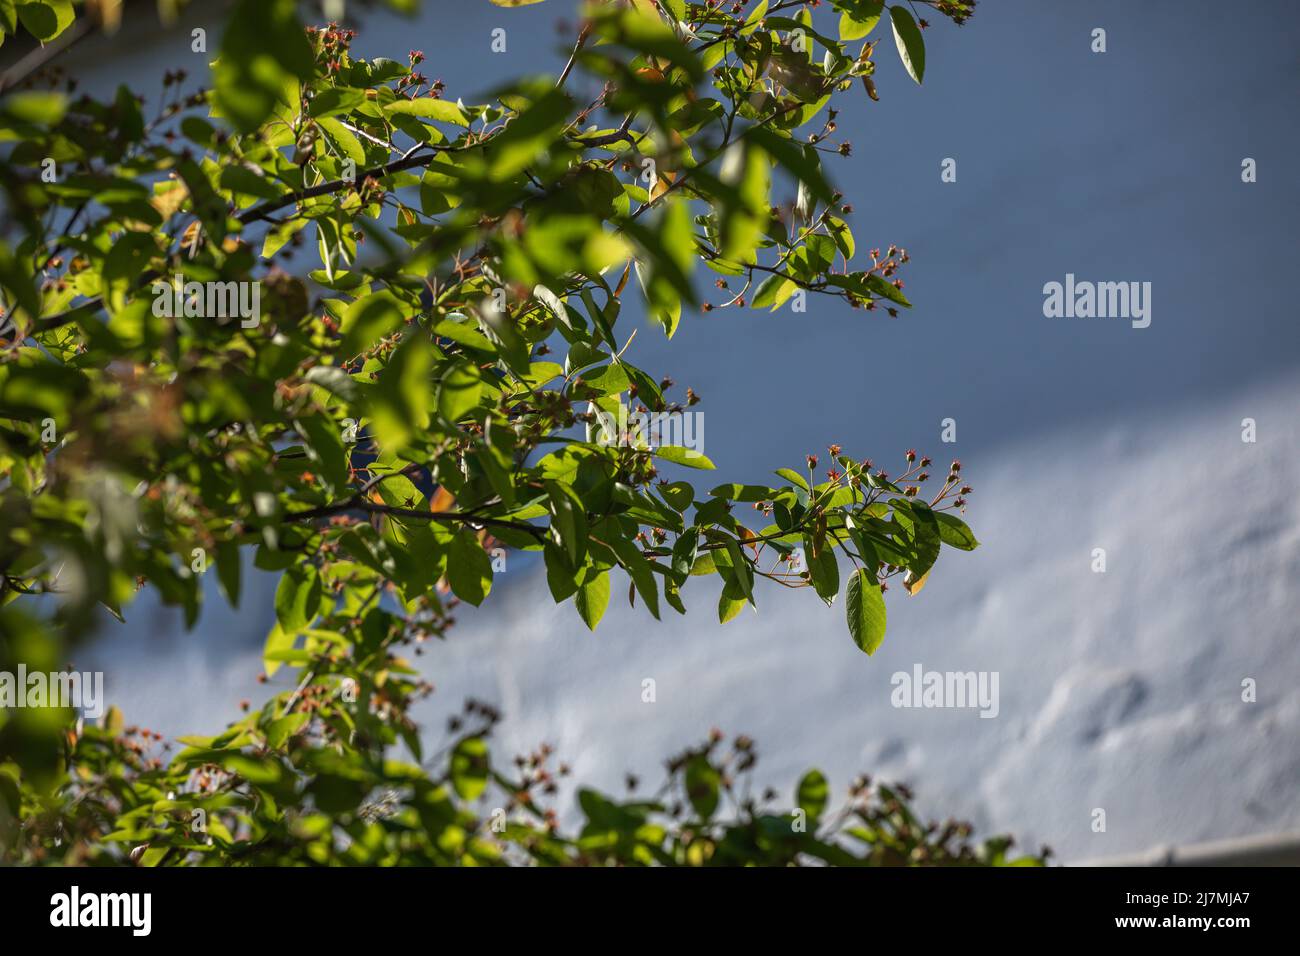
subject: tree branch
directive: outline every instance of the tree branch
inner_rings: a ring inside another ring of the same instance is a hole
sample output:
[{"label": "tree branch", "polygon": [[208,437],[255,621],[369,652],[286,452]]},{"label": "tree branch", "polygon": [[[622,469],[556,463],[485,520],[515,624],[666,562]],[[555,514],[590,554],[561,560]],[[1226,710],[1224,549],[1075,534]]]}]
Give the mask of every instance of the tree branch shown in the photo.
[{"label": "tree branch", "polygon": [[268,219],[271,214],[290,205],[309,199],[338,192],[363,182],[368,178],[378,179],[394,173],[428,165],[441,153],[453,150],[448,148],[440,149],[435,148],[435,153],[427,155],[421,154],[406,156],[384,165],[358,172],[355,179],[338,179],[288,193],[274,200],[269,200],[235,215],[238,221],[245,225]]},{"label": "tree branch", "polygon": [[94,31],[94,26],[90,17],[86,16],[78,20],[50,43],[40,45],[31,51],[0,77],[0,94],[20,84],[59,55]]},{"label": "tree branch", "polygon": [[412,508],[406,508],[377,503],[355,495],[347,500],[285,515],[283,521],[287,523],[309,520],[355,511],[421,520],[442,521],[484,528],[493,527],[507,528],[531,534],[539,540],[544,540],[545,528],[530,523],[490,517],[463,512],[434,512]]},{"label": "tree branch", "polygon": [[[491,137],[469,145],[451,148],[436,148],[432,154],[420,154],[404,156],[387,164],[359,172],[356,180],[338,179],[288,193],[274,200],[269,200],[235,215],[236,220],[245,225],[269,219],[274,212],[302,201],[341,191],[369,178],[378,179],[394,173],[428,165],[441,153],[458,151],[479,146],[490,141]],[[63,326],[86,312],[97,312],[103,305],[102,296],[95,296],[83,303],[58,314],[38,320],[35,331],[42,332]],[[158,278],[158,273],[151,271],[141,275],[141,285]]]},{"label": "tree branch", "polygon": [[556,83],[556,89],[563,87],[575,64],[577,56],[585,44],[592,28],[590,23],[585,23],[582,27],[570,57]]}]

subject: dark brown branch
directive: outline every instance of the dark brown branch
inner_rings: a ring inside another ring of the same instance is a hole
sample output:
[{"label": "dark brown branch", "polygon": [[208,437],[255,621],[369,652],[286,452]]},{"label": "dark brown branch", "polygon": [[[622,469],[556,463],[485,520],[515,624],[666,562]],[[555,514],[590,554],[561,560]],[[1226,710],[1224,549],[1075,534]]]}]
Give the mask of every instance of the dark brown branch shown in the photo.
[{"label": "dark brown branch", "polygon": [[94,25],[88,16],[78,20],[51,42],[38,46],[20,60],[0,77],[0,93],[6,92],[23,82],[59,55],[94,31]]},{"label": "dark brown branch", "polygon": [[573,137],[573,141],[587,147],[596,147],[608,145],[620,141],[625,140],[633,146],[637,146],[637,140],[629,130],[632,118],[629,114],[617,130],[609,133],[585,137],[579,136]]},{"label": "dark brown branch", "polygon": [[273,213],[285,207],[309,199],[338,192],[363,182],[368,178],[378,179],[394,173],[428,165],[440,153],[452,150],[435,148],[435,153],[406,156],[385,165],[358,172],[355,179],[338,179],[288,193],[274,200],[269,200],[240,213],[235,217],[240,223],[246,225],[267,219]]},{"label": "dark brown branch", "polygon": [[[334,193],[356,185],[368,178],[378,179],[394,173],[428,165],[442,152],[456,151],[469,147],[459,147],[454,150],[450,148],[437,149],[431,154],[422,154],[406,156],[385,165],[359,172],[356,181],[339,179],[292,192],[273,200],[269,200],[240,213],[235,218],[242,224],[246,225],[263,220],[268,220],[273,213],[304,200]],[[42,332],[63,326],[87,311],[94,313],[104,306],[102,297],[97,296],[59,314],[43,318],[38,321],[36,331]],[[142,275],[142,284],[158,278],[158,273],[149,272]],[[472,145],[477,146],[486,141],[482,140]]]},{"label": "dark brown branch", "polygon": [[285,515],[284,522],[289,523],[322,518],[353,511],[407,518],[465,524],[475,527],[501,527],[528,533],[541,541],[545,534],[545,528],[525,522],[495,518],[463,512],[437,512],[386,505],[354,496],[348,500]]},{"label": "dark brown branch", "polygon": [[575,64],[578,55],[585,43],[590,33],[592,28],[590,23],[585,23],[582,27],[571,55],[557,81],[556,86],[557,89],[563,87]]}]

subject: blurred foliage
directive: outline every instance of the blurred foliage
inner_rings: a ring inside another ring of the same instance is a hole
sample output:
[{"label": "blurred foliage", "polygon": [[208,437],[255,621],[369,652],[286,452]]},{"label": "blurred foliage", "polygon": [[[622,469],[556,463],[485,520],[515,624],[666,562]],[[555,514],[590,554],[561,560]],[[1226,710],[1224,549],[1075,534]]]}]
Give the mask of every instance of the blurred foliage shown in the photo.
[{"label": "blurred foliage", "polygon": [[[0,734],[0,837],[7,857],[36,862],[563,863],[1005,862],[1006,840],[968,847],[962,827],[922,827],[898,791],[859,785],[843,810],[826,815],[826,782],[815,772],[799,783],[794,810],[777,812],[736,789],[754,760],[749,743],[723,757],[718,739],[673,761],[659,796],[621,802],[581,789],[583,826],[567,836],[535,795],[555,782],[537,757],[508,773],[491,764],[486,739],[496,714],[477,704],[444,750],[426,759],[409,707],[431,691],[402,653],[446,632],[458,603],[482,604],[493,587],[493,554],[535,552],[554,595],[596,629],[618,578],[653,617],[686,611],[682,591],[692,576],[718,575],[722,622],[755,604],[758,578],[844,602],[849,635],[870,655],[885,636],[887,578],[917,594],[944,546],[973,550],[959,462],[925,495],[930,460],[911,451],[898,477],[831,447],[823,476],[815,455],[767,481],[697,489],[680,470],[715,468],[697,448],[657,444],[624,424],[638,415],[686,415],[700,400],[629,362],[628,296],[670,337],[689,309],[773,308],[821,294],[873,312],[906,308],[898,247],[859,256],[846,204],[823,170],[823,158],[850,152],[836,137],[836,96],[876,100],[873,32],[883,18],[910,76],[924,78],[923,7],[963,23],[974,2],[880,3],[836,0],[830,36],[802,2],[712,3],[648,0],[589,4],[561,75],[523,78],[469,104],[420,72],[424,54],[366,61],[351,55],[351,29],[303,27],[293,0],[241,0],[234,5],[205,89],[168,70],[156,106],[125,87],[97,101],[46,58],[4,74],[0,114],[0,293],[0,666],[47,669],[147,586],[195,626],[210,571],[224,600],[238,606],[246,564],[281,575],[264,656],[266,677],[293,668],[301,679],[214,738],[185,738],[175,755],[112,711],[97,724],[48,707],[5,711]],[[0,0],[0,30],[56,44],[120,25],[119,3]],[[714,273],[715,303],[695,288],[700,265]],[[750,505],[757,528],[733,512]]]},{"label": "blurred foliage", "polygon": [[6,768],[0,768],[0,830],[10,863],[79,865],[360,865],[903,866],[1041,866],[1048,855],[1013,856],[1008,836],[972,843],[969,823],[921,821],[909,805],[910,791],[858,778],[837,805],[826,777],[814,769],[801,777],[791,795],[757,790],[752,778],[757,758],[754,742],[742,736],[729,743],[715,730],[704,744],[670,758],[659,790],[639,797],[640,782],[629,775],[623,799],[579,787],[575,819],[566,819],[553,806],[570,771],[546,745],[505,769],[492,765],[486,739],[499,716],[491,707],[472,701],[450,725],[447,741],[424,765],[385,758],[382,745],[409,729],[383,712],[428,688],[390,683],[376,693],[384,701],[373,714],[349,705],[328,681],[281,694],[215,738],[182,737],[178,753],[148,729],[126,726],[115,708],[97,725],[68,732],[65,751],[73,775],[51,793],[23,787]]}]

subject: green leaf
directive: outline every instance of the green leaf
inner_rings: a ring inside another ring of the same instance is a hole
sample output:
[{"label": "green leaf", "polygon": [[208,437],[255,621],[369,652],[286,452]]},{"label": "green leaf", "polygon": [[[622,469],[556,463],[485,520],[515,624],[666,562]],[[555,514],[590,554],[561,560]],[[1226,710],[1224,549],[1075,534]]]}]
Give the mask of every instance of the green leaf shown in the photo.
[{"label": "green leaf", "polygon": [[979,543],[970,528],[960,519],[946,512],[934,512],[934,516],[938,523],[940,534],[943,542],[964,551],[971,551],[978,547]]},{"label": "green leaf", "polygon": [[65,95],[58,92],[32,91],[15,93],[3,102],[4,113],[10,118],[19,122],[52,126],[58,124],[66,114],[67,102]]},{"label": "green leaf", "polygon": [[692,572],[697,560],[699,539],[697,528],[691,527],[683,534],[679,536],[672,549],[672,565],[673,573],[683,580]]},{"label": "green leaf", "polygon": [[826,221],[828,231],[835,244],[844,257],[846,261],[851,260],[855,253],[855,242],[851,231],[844,221],[834,216],[828,216]]},{"label": "green leaf", "polygon": [[707,820],[711,818],[716,810],[720,799],[721,776],[718,770],[701,754],[690,759],[686,767],[684,781],[688,799],[700,819]]},{"label": "green leaf", "polygon": [[754,604],[753,589],[753,567],[743,553],[739,541],[723,532],[715,532],[716,536],[722,540],[725,546],[725,552],[727,559],[725,563],[730,569],[730,573],[725,575],[729,580],[734,581],[741,595],[750,603]]},{"label": "green leaf", "polygon": [[813,769],[808,771],[798,783],[796,795],[796,803],[806,814],[809,820],[817,820],[824,811],[828,801],[829,793],[829,786],[826,778],[819,770]]},{"label": "green leaf", "polygon": [[833,202],[834,191],[824,175],[817,152],[813,149],[800,147],[789,138],[765,126],[752,126],[745,132],[745,138],[754,141],[780,165],[808,189],[810,193],[824,204],[829,205]]},{"label": "green leaf", "polygon": [[438,409],[443,418],[452,423],[457,423],[479,404],[483,386],[482,380],[476,368],[467,362],[459,362],[451,367],[443,376],[438,385]]},{"label": "green leaf", "polygon": [[484,791],[488,781],[490,765],[487,743],[480,737],[470,737],[459,742],[453,751],[450,763],[450,773],[452,784],[457,794],[463,799],[471,802],[478,799]]},{"label": "green leaf", "polygon": [[731,146],[725,156],[720,175],[720,180],[732,189],[726,194],[719,210],[719,251],[724,259],[743,263],[754,262],[754,254],[770,216],[770,172],[768,160],[760,148],[752,144]]},{"label": "green leaf", "polygon": [[282,192],[267,177],[260,175],[241,165],[228,165],[222,168],[218,182],[219,189],[239,195],[267,199],[277,199]]},{"label": "green leaf", "polygon": [[666,461],[695,469],[708,470],[714,470],[715,466],[709,459],[700,452],[680,446],[666,445],[653,450],[656,456]]},{"label": "green leaf", "polygon": [[589,570],[587,578],[579,587],[575,599],[575,603],[579,614],[590,630],[595,631],[608,606],[610,594],[609,572],[603,571],[593,574]]},{"label": "green leaf", "polygon": [[716,487],[709,492],[711,496],[744,503],[753,503],[761,501],[771,500],[776,494],[775,490],[768,487],[759,485],[730,483]]},{"label": "green leaf", "polygon": [[[735,618],[748,603],[738,584],[733,580],[729,580],[725,583],[720,595],[718,607],[719,622],[725,624]],[[698,573],[702,562],[698,562],[692,573]]]},{"label": "green leaf", "polygon": [[770,307],[773,312],[787,301],[799,287],[795,281],[783,275],[772,274],[766,277],[757,289],[749,307],[756,309]]},{"label": "green leaf", "polygon": [[308,370],[303,377],[305,381],[318,386],[345,402],[350,404],[356,401],[360,395],[360,390],[355,379],[342,369],[334,366],[321,365]]},{"label": "green leaf", "polygon": [[433,329],[435,335],[451,339],[461,345],[495,356],[497,352],[496,346],[483,334],[470,326],[452,318],[447,318],[440,321]]},{"label": "green leaf", "polygon": [[16,8],[18,19],[29,32],[43,43],[52,40],[70,26],[75,18],[75,12],[71,0],[35,0],[35,2],[26,2]]},{"label": "green leaf", "polygon": [[291,714],[273,721],[268,725],[265,732],[268,746],[273,750],[279,750],[290,737],[296,733],[306,724],[310,717],[307,713],[300,712]]},{"label": "green leaf", "polygon": [[[364,90],[343,88],[329,88],[316,93],[310,101],[308,113],[315,119],[352,111],[366,101]],[[371,65],[379,64],[380,60],[374,60]]]},{"label": "green leaf", "polygon": [[644,55],[650,55],[682,69],[694,82],[702,78],[702,69],[698,57],[678,37],[672,28],[660,17],[658,5],[647,3],[635,5],[594,4],[590,9],[600,13],[595,19],[601,32],[612,40]]},{"label": "green leaf", "polygon": [[839,592],[840,578],[838,563],[833,549],[828,538],[819,551],[813,555],[813,542],[811,536],[805,535],[805,556],[812,583],[815,591],[828,606],[832,605]]},{"label": "green leaf", "polygon": [[806,492],[810,491],[807,481],[798,473],[792,469],[783,467],[776,470],[775,474],[785,479],[790,482],[796,487],[800,488]]},{"label": "green leaf", "polygon": [[364,798],[367,788],[364,782],[337,773],[318,773],[312,781],[308,789],[318,809],[325,813],[336,815],[354,813]]},{"label": "green leaf", "polygon": [[675,193],[661,197],[657,204],[662,207],[657,230],[646,228],[635,222],[626,223],[625,229],[640,245],[646,254],[636,261],[637,275],[647,299],[647,307],[652,318],[663,327],[666,335],[671,338],[680,319],[682,304],[696,301],[689,278],[695,264],[697,249],[689,204]]},{"label": "green leaf", "polygon": [[900,305],[910,308],[912,304],[893,283],[875,274],[868,274],[865,279],[866,286],[873,292]]},{"label": "green leaf", "polygon": [[839,23],[839,36],[842,41],[848,41],[860,39],[868,35],[875,27],[882,13],[884,4],[883,0],[836,0],[834,5],[842,11]]},{"label": "green leaf", "polygon": [[397,330],[404,322],[406,309],[391,292],[384,290],[360,298],[349,305],[342,318],[340,326],[342,337],[339,353],[343,358],[350,358],[373,346],[378,340]]},{"label": "green leaf", "polygon": [[670,606],[680,614],[685,615],[686,611],[685,607],[681,600],[678,583],[670,577],[665,577],[664,582],[664,595],[665,599]]},{"label": "green leaf", "polygon": [[435,353],[426,333],[413,327],[389,358],[368,396],[368,406],[374,429],[382,447],[395,451],[405,448],[414,435],[424,430],[429,424],[431,393],[431,369]]},{"label": "green leaf", "polygon": [[688,482],[679,481],[668,484],[657,486],[656,491],[667,504],[679,513],[685,511],[694,501],[694,489]]},{"label": "green leaf", "polygon": [[365,152],[358,138],[338,120],[324,117],[316,119],[317,123],[336,147],[345,157],[354,161],[358,169],[362,168],[365,162]]},{"label": "green leaf", "polygon": [[925,69],[925,48],[921,32],[910,12],[900,4],[890,7],[890,13],[895,41],[900,57],[907,72],[919,85],[922,81]]},{"label": "green leaf", "polygon": [[277,622],[271,628],[264,644],[263,655],[264,670],[268,677],[273,676],[280,667],[287,652],[293,649],[298,635],[294,632],[286,632]]},{"label": "green leaf", "polygon": [[571,566],[576,569],[581,566],[586,555],[589,534],[585,509],[580,498],[569,486],[561,482],[547,481],[546,486],[552,519],[552,528],[558,543],[564,550]]},{"label": "green leaf", "polygon": [[918,501],[913,501],[905,505],[899,501],[894,504],[894,517],[910,536],[910,545],[915,554],[914,558],[907,563],[915,578],[921,578],[928,573],[939,556],[941,548],[941,530],[934,513],[925,503]]},{"label": "green leaf", "polygon": [[640,594],[648,609],[656,620],[660,619],[658,595],[658,590],[650,562],[633,542],[623,537],[611,534],[609,543],[632,582],[636,592]]},{"label": "green leaf", "polygon": [[217,545],[216,558],[218,581],[223,594],[232,607],[238,607],[241,587],[241,560],[239,548],[234,542],[227,541]]},{"label": "green leaf", "polygon": [[295,0],[238,0],[226,19],[220,56],[213,68],[216,106],[243,133],[255,132],[280,104],[297,106],[299,82],[308,80],[314,72],[314,58],[311,46],[297,17]]},{"label": "green leaf", "polygon": [[322,415],[313,415],[298,420],[298,428],[307,441],[307,453],[328,492],[338,495],[346,488],[349,477],[349,458],[343,442],[341,429],[336,423]]},{"label": "green leaf", "polygon": [[846,616],[851,635],[856,644],[869,655],[873,654],[883,641],[886,627],[886,608],[880,586],[874,574],[859,568],[849,580],[846,598]]},{"label": "green leaf", "polygon": [[566,600],[578,590],[578,575],[569,562],[563,550],[553,542],[547,541],[544,546],[544,560],[548,586],[554,600],[557,604]]},{"label": "green leaf", "polygon": [[456,533],[452,539],[447,557],[446,579],[453,592],[461,599],[475,606],[479,606],[490,591],[492,580],[491,559],[472,532],[463,530]]},{"label": "green leaf", "polygon": [[571,104],[569,97],[559,90],[551,90],[544,94],[522,113],[510,120],[502,132],[493,137],[490,145],[488,175],[493,182],[504,182],[519,174],[542,154],[553,147],[560,132],[566,124]]},{"label": "green leaf", "polygon": [[277,622],[284,631],[291,634],[305,627],[318,611],[321,601],[321,581],[316,567],[312,565],[296,564],[287,569],[282,576],[276,591],[275,606]]},{"label": "green leaf", "polygon": [[12,255],[8,247],[0,242],[0,285],[12,295],[11,301],[27,313],[29,320],[35,319],[41,313],[41,300],[33,283],[31,265],[22,258]]},{"label": "green leaf", "polygon": [[465,127],[469,126],[469,119],[459,105],[442,99],[425,96],[412,99],[398,99],[384,106],[385,113],[407,115],[449,123]]}]

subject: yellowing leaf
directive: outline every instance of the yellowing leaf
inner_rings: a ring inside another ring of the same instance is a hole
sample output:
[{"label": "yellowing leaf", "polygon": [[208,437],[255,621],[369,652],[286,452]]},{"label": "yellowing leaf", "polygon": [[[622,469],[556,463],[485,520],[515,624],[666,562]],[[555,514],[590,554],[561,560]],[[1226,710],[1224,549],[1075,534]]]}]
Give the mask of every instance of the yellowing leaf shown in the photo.
[{"label": "yellowing leaf", "polygon": [[928,571],[917,578],[912,571],[908,571],[903,580],[903,585],[910,595],[914,596],[920,592],[928,581],[929,571]]},{"label": "yellowing leaf", "polygon": [[670,190],[673,181],[668,173],[660,173],[651,189],[650,198],[652,202],[656,200]]},{"label": "yellowing leaf", "polygon": [[189,195],[188,187],[182,182],[176,182],[172,187],[155,195],[150,201],[151,205],[157,210],[165,222],[177,213]]}]

